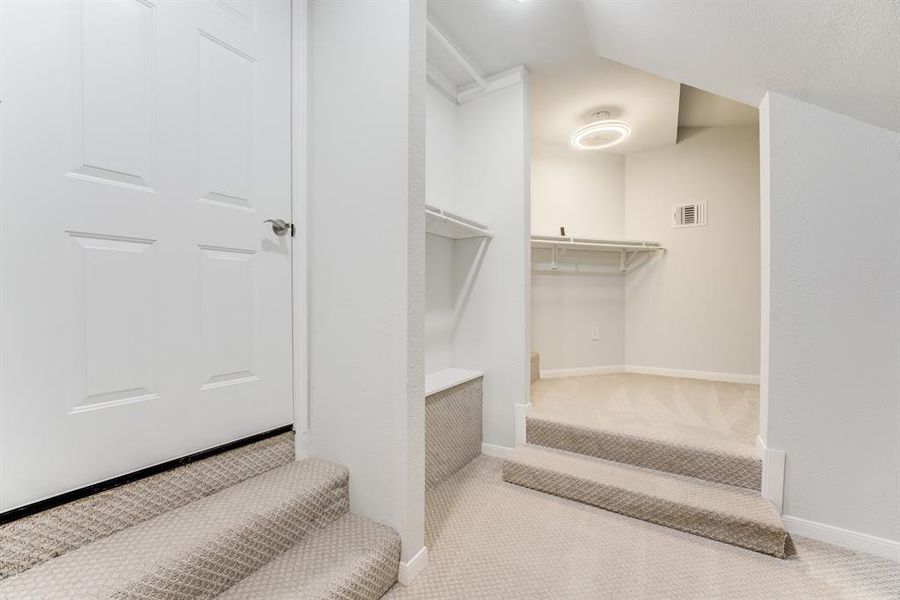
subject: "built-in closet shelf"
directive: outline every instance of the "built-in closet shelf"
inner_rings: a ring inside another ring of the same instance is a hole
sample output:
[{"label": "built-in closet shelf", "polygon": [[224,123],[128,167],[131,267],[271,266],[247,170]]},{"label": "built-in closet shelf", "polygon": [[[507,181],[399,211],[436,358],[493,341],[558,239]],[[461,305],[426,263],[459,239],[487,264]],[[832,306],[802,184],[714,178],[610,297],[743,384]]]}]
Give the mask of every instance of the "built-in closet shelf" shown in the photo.
[{"label": "built-in closet shelf", "polygon": [[531,244],[533,248],[543,248],[551,250],[551,268],[555,270],[559,268],[559,261],[567,249],[582,251],[607,252],[620,253],[620,271],[627,272],[631,267],[636,256],[642,253],[661,251],[666,249],[658,242],[650,241],[616,240],[606,240],[570,237],[544,236],[531,236]]},{"label": "built-in closet shelf", "polygon": [[484,225],[475,221],[439,208],[426,205],[426,231],[450,239],[461,239],[481,237],[492,237],[491,231]]},{"label": "built-in closet shelf", "polygon": [[483,372],[479,371],[457,368],[449,368],[425,375],[425,396],[429,396],[477,378],[483,376]]}]

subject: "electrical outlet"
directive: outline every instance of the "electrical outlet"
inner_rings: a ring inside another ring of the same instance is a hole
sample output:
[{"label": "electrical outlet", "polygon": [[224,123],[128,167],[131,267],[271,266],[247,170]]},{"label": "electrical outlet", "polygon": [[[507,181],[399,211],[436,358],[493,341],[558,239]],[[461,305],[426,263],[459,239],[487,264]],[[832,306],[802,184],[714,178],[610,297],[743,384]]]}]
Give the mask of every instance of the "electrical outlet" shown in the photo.
[{"label": "electrical outlet", "polygon": [[591,330],[591,340],[596,341],[598,341],[600,336],[599,327],[594,326]]}]

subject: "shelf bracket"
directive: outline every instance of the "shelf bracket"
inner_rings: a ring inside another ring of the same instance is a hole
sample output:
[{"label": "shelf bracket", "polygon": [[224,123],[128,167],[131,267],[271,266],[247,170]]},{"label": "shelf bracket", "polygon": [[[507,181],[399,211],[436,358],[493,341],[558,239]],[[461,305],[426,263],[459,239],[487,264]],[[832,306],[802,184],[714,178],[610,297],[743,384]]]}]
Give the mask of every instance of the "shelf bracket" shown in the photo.
[{"label": "shelf bracket", "polygon": [[559,270],[559,261],[563,256],[567,248],[554,245],[551,248],[551,270]]},{"label": "shelf bracket", "polygon": [[629,269],[635,258],[640,252],[635,251],[629,252],[628,250],[622,249],[620,256],[620,266],[619,268],[621,272],[627,273]]}]

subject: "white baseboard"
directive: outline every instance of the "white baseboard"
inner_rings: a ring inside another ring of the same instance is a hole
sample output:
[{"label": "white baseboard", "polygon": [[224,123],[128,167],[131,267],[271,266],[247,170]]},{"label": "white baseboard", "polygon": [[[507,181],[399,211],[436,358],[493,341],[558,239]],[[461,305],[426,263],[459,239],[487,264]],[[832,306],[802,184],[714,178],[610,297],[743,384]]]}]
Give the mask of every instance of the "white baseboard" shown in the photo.
[{"label": "white baseboard", "polygon": [[900,562],[900,541],[894,541],[870,535],[783,514],[782,519],[787,530],[792,534],[811,538],[821,541]]},{"label": "white baseboard", "polygon": [[299,431],[295,432],[295,460],[302,460],[310,457],[311,453],[311,444],[310,433],[309,429],[304,431]]},{"label": "white baseboard", "polygon": [[526,443],[526,422],[528,415],[531,413],[532,405],[530,402],[525,404],[515,404],[515,416],[516,420],[515,427],[515,435],[516,445],[521,445]]},{"label": "white baseboard", "polygon": [[765,498],[773,502],[780,515],[783,509],[783,497],[786,454],[782,451],[768,448],[759,436],[757,436],[756,444],[763,454],[762,477],[761,495]]},{"label": "white baseboard", "polygon": [[482,443],[481,449],[481,453],[488,456],[503,458],[510,454],[515,449],[511,448],[492,444]]},{"label": "white baseboard", "polygon": [[624,372],[631,373],[664,376],[733,383],[754,384],[759,384],[759,375],[754,375],[727,373],[674,369],[655,367],[651,367],[636,365],[625,365]]},{"label": "white baseboard", "polygon": [[565,377],[603,374],[620,373],[625,372],[625,367],[620,365],[611,365],[609,366],[600,366],[562,369],[544,370],[539,371],[541,379],[547,379]]},{"label": "white baseboard", "polygon": [[542,379],[616,373],[631,373],[695,379],[732,383],[759,384],[759,375],[754,375],[700,371],[631,365],[607,365],[602,366],[541,370],[539,375]]},{"label": "white baseboard", "polygon": [[406,562],[400,562],[398,574],[398,582],[405,586],[410,585],[427,566],[428,562],[428,556],[427,547],[423,546],[413,557],[412,559]]}]

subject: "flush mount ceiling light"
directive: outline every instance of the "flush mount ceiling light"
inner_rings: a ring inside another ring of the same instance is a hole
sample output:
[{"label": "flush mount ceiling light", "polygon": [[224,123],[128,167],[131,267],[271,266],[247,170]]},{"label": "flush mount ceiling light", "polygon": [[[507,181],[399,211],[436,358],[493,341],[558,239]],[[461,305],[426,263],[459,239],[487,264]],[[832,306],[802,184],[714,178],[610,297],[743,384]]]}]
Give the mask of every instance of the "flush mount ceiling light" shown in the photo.
[{"label": "flush mount ceiling light", "polygon": [[594,121],[576,130],[571,136],[571,143],[574,148],[581,150],[597,150],[609,148],[623,142],[629,137],[631,130],[626,122],[615,120],[610,120],[608,112],[603,111],[594,114]]}]

